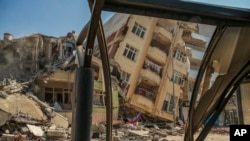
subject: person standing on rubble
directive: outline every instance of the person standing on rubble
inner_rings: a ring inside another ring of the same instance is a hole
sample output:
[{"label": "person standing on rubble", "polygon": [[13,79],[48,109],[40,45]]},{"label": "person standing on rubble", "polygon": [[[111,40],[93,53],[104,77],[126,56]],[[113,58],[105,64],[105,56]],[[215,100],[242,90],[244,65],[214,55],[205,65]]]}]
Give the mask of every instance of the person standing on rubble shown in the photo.
[{"label": "person standing on rubble", "polygon": [[66,52],[67,57],[71,56],[73,53],[74,47],[75,49],[75,44],[76,40],[74,36],[72,35],[76,32],[73,31],[72,32],[68,32],[66,38],[66,48],[67,54]]}]

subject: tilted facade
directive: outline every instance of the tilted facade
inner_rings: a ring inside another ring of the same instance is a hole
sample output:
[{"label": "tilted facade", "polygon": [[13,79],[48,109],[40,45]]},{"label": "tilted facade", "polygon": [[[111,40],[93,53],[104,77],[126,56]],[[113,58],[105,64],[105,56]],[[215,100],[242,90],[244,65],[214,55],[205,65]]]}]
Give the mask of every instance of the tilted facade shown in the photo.
[{"label": "tilted facade", "polygon": [[188,56],[190,55],[190,50],[186,48],[185,43],[182,38],[183,30],[182,23],[178,21],[133,15],[123,14],[116,13],[104,26],[107,41],[108,51],[110,60],[117,63],[117,69],[112,69],[116,71],[119,70],[120,74],[118,76],[116,72],[112,71],[111,74],[115,75],[119,83],[120,89],[120,95],[125,99],[125,103],[128,107],[132,107],[137,110],[157,118],[168,121],[174,121],[175,116],[179,116],[179,105],[182,100],[187,99],[187,85],[189,66]]}]

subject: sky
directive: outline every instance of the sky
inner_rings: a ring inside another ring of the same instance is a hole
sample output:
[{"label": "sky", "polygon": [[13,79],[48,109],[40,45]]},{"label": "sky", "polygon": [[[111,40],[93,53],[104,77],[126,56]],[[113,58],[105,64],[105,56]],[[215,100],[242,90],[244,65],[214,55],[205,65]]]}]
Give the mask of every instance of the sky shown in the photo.
[{"label": "sky", "polygon": [[225,6],[239,8],[248,9],[249,11],[250,7],[250,0],[182,0],[185,1],[191,1],[205,3],[209,4],[213,4],[223,6]]},{"label": "sky", "polygon": [[[58,37],[61,36],[65,36],[69,31],[75,30],[79,34],[83,27],[89,20],[91,15],[88,5],[87,0],[0,0],[0,39],[3,39],[3,33],[10,33],[16,38],[33,34],[34,33],[40,33],[45,35]],[[110,18],[114,13],[104,11],[102,14],[102,18],[104,22]]]},{"label": "sky", "polygon": [[[16,38],[17,38],[35,33],[40,33],[46,35],[58,37],[61,36],[65,36],[69,31],[75,30],[78,34],[90,18],[91,14],[88,5],[87,0],[0,0],[0,39],[3,39],[3,33],[10,33]],[[184,0],[187,1],[196,1],[208,3],[215,3],[215,4],[246,8],[250,10],[250,0]],[[102,18],[104,22],[108,20],[114,13],[104,11],[102,14]]]}]

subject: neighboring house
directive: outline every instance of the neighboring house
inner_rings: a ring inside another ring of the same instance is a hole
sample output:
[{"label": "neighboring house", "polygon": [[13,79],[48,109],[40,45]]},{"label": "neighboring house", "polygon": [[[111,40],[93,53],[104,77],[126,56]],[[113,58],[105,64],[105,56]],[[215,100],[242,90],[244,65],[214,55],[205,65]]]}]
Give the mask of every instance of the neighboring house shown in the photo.
[{"label": "neighboring house", "polygon": [[[45,72],[45,77],[41,74],[36,81],[37,86],[38,85],[40,90],[39,90],[37,94],[36,94],[39,99],[47,103],[51,106],[55,108],[56,111],[69,119],[69,123],[72,123],[72,107],[73,107],[75,103],[73,102],[75,98],[75,71],[70,70],[64,71],[66,70],[56,70],[58,71],[54,71],[50,74],[47,74],[47,76]],[[105,96],[105,92],[104,85],[103,81],[101,61],[93,56],[92,61],[92,67],[94,71],[94,87],[93,104],[92,123],[101,122],[105,122],[106,120]],[[113,108],[114,106],[113,117],[115,119],[117,119],[118,115],[118,93],[114,88],[112,92],[113,96]]]},{"label": "neighboring house", "polygon": [[[72,33],[68,32],[68,38],[64,37],[57,38],[40,34],[34,34],[17,39],[13,39],[12,35],[8,33],[4,33],[4,40],[0,40],[0,72],[1,70],[0,80],[5,78],[14,77],[18,81],[27,81],[32,79],[30,78],[35,78],[35,84],[39,87],[35,87],[35,95],[42,101],[47,103],[51,106],[55,108],[56,111],[68,118],[70,123],[72,122],[72,113],[73,99],[75,99],[75,72],[71,70],[71,65],[74,69],[74,59],[73,55],[74,43],[77,36],[73,30]],[[101,59],[94,57],[92,59],[92,67],[94,71],[94,78],[95,80],[94,84],[93,113],[93,123],[106,121],[105,96],[105,91],[104,86]],[[118,92],[114,87],[112,92],[113,96],[113,118],[117,120],[119,107],[118,102]],[[68,50],[68,42],[70,38],[71,50]]]}]

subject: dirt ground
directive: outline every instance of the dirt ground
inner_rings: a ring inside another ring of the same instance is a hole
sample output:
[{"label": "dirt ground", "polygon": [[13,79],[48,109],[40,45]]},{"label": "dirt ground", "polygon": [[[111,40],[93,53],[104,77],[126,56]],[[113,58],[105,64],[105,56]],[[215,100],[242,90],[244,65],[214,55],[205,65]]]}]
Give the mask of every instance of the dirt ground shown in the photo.
[{"label": "dirt ground", "polygon": [[[209,133],[205,140],[206,141],[227,141],[231,140],[229,138],[229,134],[223,134]],[[183,141],[184,139],[184,135],[180,136],[168,136],[165,138],[169,141]],[[195,139],[198,135],[199,134],[195,134]]]}]

